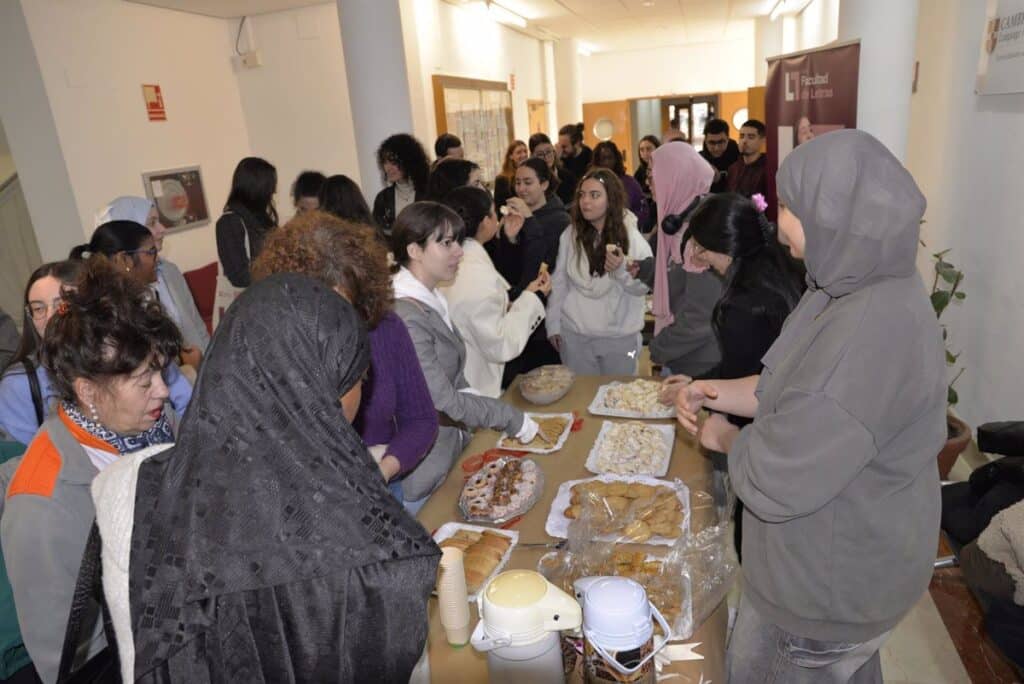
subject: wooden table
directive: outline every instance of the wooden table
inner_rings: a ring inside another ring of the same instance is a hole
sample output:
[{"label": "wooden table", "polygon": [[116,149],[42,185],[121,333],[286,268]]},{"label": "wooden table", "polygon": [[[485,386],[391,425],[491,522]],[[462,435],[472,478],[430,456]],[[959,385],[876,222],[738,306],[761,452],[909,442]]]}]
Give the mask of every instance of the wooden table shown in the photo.
[{"label": "wooden table", "polygon": [[[561,450],[551,454],[530,454],[544,472],[544,491],[535,505],[513,528],[520,532],[519,543],[549,542],[558,541],[545,533],[544,526],[558,487],[564,481],[594,477],[583,465],[604,420],[619,421],[620,419],[589,415],[587,409],[599,386],[614,380],[628,381],[635,378],[598,376],[579,376],[567,396],[558,402],[542,407],[531,405],[523,399],[514,383],[502,398],[509,403],[530,412],[554,413],[576,411],[584,420],[581,431],[571,434]],[[447,643],[438,615],[436,599],[431,598],[429,608],[428,653],[432,682],[487,682],[487,658],[469,645],[455,649]],[[675,682],[725,682],[724,663],[727,611],[724,600],[686,643],[701,642],[693,651],[703,656],[703,660],[676,661],[662,671],[663,675],[677,672],[679,676],[669,680]],[[468,457],[494,447],[500,434],[494,431],[483,430],[478,432],[453,467],[447,479],[422,508],[417,517],[428,531],[434,531],[447,521],[464,521],[457,504],[464,482],[464,474],[460,464]],[[678,428],[672,458],[667,478],[680,478],[693,490],[709,491],[711,462],[701,454],[692,438]],[[506,569],[523,568],[535,569],[538,559],[550,549],[521,549],[517,546]],[[701,529],[712,519],[711,506],[691,502],[691,526],[694,531]],[[478,621],[474,603],[471,609],[472,625]],[[648,546],[654,552],[668,548]],[[650,422],[671,423],[667,420]]]}]

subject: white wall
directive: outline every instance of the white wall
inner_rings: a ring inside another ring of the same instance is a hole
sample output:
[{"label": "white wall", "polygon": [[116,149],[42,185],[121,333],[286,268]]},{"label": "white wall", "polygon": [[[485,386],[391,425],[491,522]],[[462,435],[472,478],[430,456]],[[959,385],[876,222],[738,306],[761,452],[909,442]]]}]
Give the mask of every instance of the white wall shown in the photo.
[{"label": "white wall", "polygon": [[929,201],[922,235],[928,246],[921,256],[952,247],[949,258],[964,271],[967,300],[944,313],[953,350],[963,350],[961,360],[967,371],[956,385],[961,399],[956,411],[972,426],[993,420],[1022,418],[1019,384],[1024,368],[1020,350],[1024,344],[1024,306],[1019,294],[1024,291],[1024,270],[1020,266],[1020,255],[1024,253],[1024,233],[1020,210],[1020,180],[1024,175],[1024,140],[1017,133],[1024,125],[1024,94],[978,97],[973,90],[987,0],[931,0],[919,13],[917,51],[920,66],[919,91],[912,97],[907,164]]},{"label": "white wall", "polygon": [[[320,170],[327,175],[343,173],[360,182],[345,66],[336,3],[330,3],[250,17],[254,45],[261,53],[263,66],[253,69],[240,69],[236,74],[252,154],[265,158],[275,165],[278,173],[277,207],[282,221],[294,214],[289,191],[298,172],[308,169]],[[242,50],[246,50],[248,39],[243,31]],[[229,24],[237,28],[237,20]]]},{"label": "white wall", "polygon": [[2,124],[0,120],[0,185],[16,172],[14,161],[10,151]]},{"label": "white wall", "polygon": [[0,77],[0,113],[13,157],[19,169],[19,177],[33,224],[37,231],[37,241],[42,257],[48,260],[65,258],[71,245],[80,243],[82,233],[73,191],[58,139],[55,121],[26,19],[20,2],[12,1],[0,2]]},{"label": "white wall", "polygon": [[[22,4],[50,104],[81,225],[82,242],[92,231],[95,211],[117,195],[144,193],[140,174],[144,171],[200,164],[212,220],[210,225],[169,236],[165,244],[168,257],[187,270],[216,259],[213,224],[226,198],[234,165],[250,151],[246,122],[230,61],[235,37],[233,22],[112,0],[32,0]],[[148,122],[140,85],[155,82],[162,87],[168,118],[167,122]],[[31,209],[37,202],[25,188]],[[15,146],[15,160],[23,167]],[[41,226],[33,210],[33,224]]]},{"label": "white wall", "polygon": [[495,81],[508,82],[510,74],[515,74],[516,82],[512,97],[514,137],[526,140],[529,128],[527,100],[545,100],[545,71],[542,42],[519,33],[494,22],[486,13],[470,6],[456,7],[440,0],[411,0],[418,52],[417,59],[409,59],[410,68],[418,60],[421,77],[419,84],[421,92],[412,94],[420,101],[420,115],[416,116],[417,104],[413,106],[417,134],[431,153],[438,130],[433,116],[434,106],[432,79],[434,74]]},{"label": "white wall", "polygon": [[797,17],[798,50],[814,48],[836,40],[838,34],[839,8],[840,0],[812,0]]},{"label": "white wall", "polygon": [[618,52],[597,53],[587,57],[580,57],[583,102],[611,101],[632,98],[649,98],[667,95],[746,90],[755,83],[753,22],[750,22],[750,35],[740,39],[717,43],[706,43]]}]

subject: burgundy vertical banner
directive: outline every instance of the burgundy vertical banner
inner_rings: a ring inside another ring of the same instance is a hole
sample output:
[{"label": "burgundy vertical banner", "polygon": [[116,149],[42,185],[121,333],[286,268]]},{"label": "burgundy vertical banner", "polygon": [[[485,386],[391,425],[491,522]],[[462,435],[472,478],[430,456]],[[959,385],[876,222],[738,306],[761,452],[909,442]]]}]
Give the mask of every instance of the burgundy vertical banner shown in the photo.
[{"label": "burgundy vertical banner", "polygon": [[777,207],[775,175],[779,166],[790,152],[800,144],[834,130],[856,127],[858,80],[860,47],[859,40],[847,43],[776,57],[769,59],[765,96],[765,105],[767,136],[767,165],[769,200],[769,216],[774,220]]}]

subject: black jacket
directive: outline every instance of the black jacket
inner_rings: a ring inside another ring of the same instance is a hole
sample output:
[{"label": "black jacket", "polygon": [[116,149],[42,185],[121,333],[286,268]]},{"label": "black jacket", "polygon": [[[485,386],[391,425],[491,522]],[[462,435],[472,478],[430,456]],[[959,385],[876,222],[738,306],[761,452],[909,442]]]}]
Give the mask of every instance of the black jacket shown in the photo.
[{"label": "black jacket", "polygon": [[700,151],[700,155],[711,164],[716,171],[716,179],[710,188],[710,192],[715,193],[724,192],[728,191],[728,178],[727,173],[730,166],[740,158],[738,145],[735,140],[729,139],[727,145],[726,151],[720,157],[716,158],[712,157],[706,146]]},{"label": "black jacket", "polygon": [[[250,264],[260,253],[267,236],[275,227],[270,217],[264,213],[256,214],[243,206],[235,204],[229,204],[217,222],[215,231],[218,254],[223,273],[235,287],[248,287],[251,283]],[[244,247],[248,240],[248,251]]]},{"label": "black jacket", "polygon": [[554,273],[558,251],[559,237],[571,220],[561,200],[556,196],[551,196],[544,206],[534,211],[532,216],[526,220],[515,244],[511,243],[503,233],[487,244],[488,251],[497,269],[510,285],[509,298],[513,301],[537,276],[541,263],[547,263],[549,273]]},{"label": "black jacket", "polygon": [[[393,184],[387,186],[378,193],[375,198],[372,212],[374,220],[386,236],[390,236],[393,224],[397,214],[395,210],[395,187]],[[415,194],[415,201],[422,201],[425,197],[425,191],[417,190]]]}]

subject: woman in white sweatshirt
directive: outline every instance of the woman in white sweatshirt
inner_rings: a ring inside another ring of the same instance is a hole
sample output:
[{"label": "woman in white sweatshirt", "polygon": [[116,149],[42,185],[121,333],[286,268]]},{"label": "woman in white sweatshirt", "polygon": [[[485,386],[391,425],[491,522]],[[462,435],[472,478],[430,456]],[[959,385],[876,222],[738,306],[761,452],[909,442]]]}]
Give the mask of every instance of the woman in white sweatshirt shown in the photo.
[{"label": "woman in white sweatshirt", "polygon": [[521,354],[531,335],[545,316],[544,305],[537,293],[549,294],[551,290],[551,276],[543,270],[510,305],[509,298],[509,284],[496,269],[483,245],[495,237],[499,228],[492,197],[485,189],[466,186],[451,190],[442,201],[463,219],[467,236],[462,244],[463,254],[455,280],[441,289],[448,302],[451,319],[461,334],[466,345],[465,377],[471,386],[485,396],[498,397],[501,391],[501,384],[505,363]]},{"label": "woman in white sweatshirt", "polygon": [[627,375],[637,373],[640,352],[647,286],[630,275],[626,267],[627,260],[639,260],[652,256],[651,248],[637,229],[635,216],[625,211],[625,191],[617,176],[607,169],[595,168],[583,177],[571,215],[571,229],[563,232],[560,239],[557,264],[547,311],[547,328],[550,340],[561,355],[563,363],[579,375]]}]

